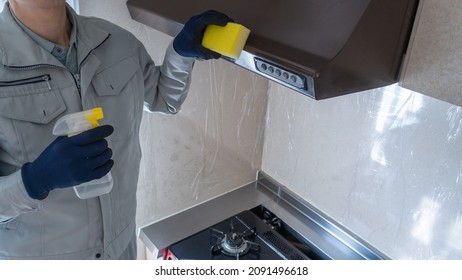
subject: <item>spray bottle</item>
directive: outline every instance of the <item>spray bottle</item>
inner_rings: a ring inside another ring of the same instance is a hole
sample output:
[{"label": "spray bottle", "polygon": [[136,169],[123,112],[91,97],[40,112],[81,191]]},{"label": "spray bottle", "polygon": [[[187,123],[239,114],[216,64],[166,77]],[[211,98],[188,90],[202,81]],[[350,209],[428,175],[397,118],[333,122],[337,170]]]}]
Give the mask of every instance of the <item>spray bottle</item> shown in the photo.
[{"label": "spray bottle", "polygon": [[[88,110],[67,115],[59,119],[56,123],[53,130],[53,135],[60,136],[66,136],[70,137],[88,130],[99,126],[98,120],[104,118],[103,109],[99,107]],[[113,179],[110,171],[104,176],[102,178],[93,180],[73,187],[77,196],[82,199],[86,199],[99,196],[110,192],[113,186]]]}]

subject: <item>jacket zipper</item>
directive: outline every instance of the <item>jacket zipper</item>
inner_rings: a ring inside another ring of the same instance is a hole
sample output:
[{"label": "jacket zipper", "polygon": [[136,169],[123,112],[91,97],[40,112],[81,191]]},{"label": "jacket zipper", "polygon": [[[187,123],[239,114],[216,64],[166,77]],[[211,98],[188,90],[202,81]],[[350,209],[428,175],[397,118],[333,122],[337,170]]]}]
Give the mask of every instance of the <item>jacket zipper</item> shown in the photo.
[{"label": "jacket zipper", "polygon": [[0,87],[17,86],[22,85],[33,84],[37,83],[46,82],[49,90],[51,90],[52,89],[50,84],[51,76],[48,74],[44,75],[23,79],[10,81],[0,81]]},{"label": "jacket zipper", "polygon": [[[80,95],[81,88],[80,85],[80,74],[74,74],[70,72],[67,68],[49,64],[36,64],[38,65],[24,66],[4,66],[5,68],[13,70],[33,70],[35,69],[48,67],[52,68],[65,70],[69,72],[73,78],[76,86]],[[51,75],[46,75],[49,77],[48,84],[49,89],[51,90],[51,86],[50,85],[49,80],[51,80]]]}]

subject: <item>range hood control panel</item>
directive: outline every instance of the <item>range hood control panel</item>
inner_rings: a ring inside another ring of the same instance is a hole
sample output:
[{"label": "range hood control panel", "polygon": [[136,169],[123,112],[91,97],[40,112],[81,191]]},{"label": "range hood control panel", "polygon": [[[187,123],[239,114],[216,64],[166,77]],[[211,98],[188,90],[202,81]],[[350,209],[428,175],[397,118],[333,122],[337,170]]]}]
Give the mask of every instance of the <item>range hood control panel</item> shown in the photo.
[{"label": "range hood control panel", "polygon": [[276,65],[275,64],[258,58],[254,58],[255,62],[255,68],[260,72],[275,79],[280,82],[290,85],[300,90],[307,91],[307,86],[306,79],[304,76],[300,75]]}]

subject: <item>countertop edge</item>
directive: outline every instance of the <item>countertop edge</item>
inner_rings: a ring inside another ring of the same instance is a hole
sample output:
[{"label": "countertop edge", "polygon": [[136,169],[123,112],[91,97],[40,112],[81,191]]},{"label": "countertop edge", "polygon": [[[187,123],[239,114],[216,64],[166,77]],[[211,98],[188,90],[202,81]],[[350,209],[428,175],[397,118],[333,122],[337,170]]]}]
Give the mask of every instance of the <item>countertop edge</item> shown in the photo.
[{"label": "countertop edge", "polygon": [[159,256],[161,250],[189,236],[213,225],[245,209],[250,209],[273,199],[277,196],[264,188],[258,185],[257,180],[241,187],[188,209],[153,223],[144,227],[140,228],[139,235],[140,239],[145,245],[155,256]]}]

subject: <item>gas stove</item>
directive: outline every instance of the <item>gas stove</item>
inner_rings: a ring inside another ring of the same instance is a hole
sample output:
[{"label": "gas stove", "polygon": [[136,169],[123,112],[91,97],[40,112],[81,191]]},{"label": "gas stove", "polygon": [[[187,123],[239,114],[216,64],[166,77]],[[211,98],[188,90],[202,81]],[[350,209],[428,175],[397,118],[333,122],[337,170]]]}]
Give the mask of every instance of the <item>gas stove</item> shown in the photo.
[{"label": "gas stove", "polygon": [[213,199],[141,228],[140,233],[140,238],[152,254],[149,258],[162,259],[232,260],[277,260],[340,259],[344,260],[359,259],[387,259],[387,257],[343,226],[337,223],[279,183],[260,171],[257,180]]},{"label": "gas stove", "polygon": [[281,259],[298,260],[303,260],[310,259],[308,256],[310,253],[307,245],[302,238],[294,238],[294,235],[287,235],[288,230],[282,221],[268,210],[262,207],[244,211],[230,217],[229,218],[178,242],[170,246],[164,253],[164,259],[229,260],[277,260]]}]

